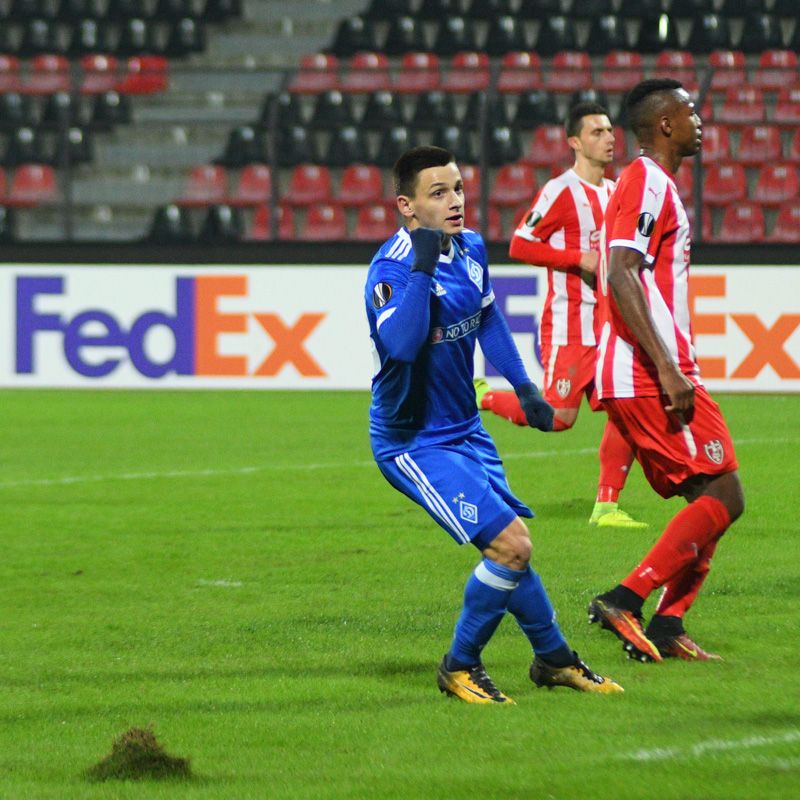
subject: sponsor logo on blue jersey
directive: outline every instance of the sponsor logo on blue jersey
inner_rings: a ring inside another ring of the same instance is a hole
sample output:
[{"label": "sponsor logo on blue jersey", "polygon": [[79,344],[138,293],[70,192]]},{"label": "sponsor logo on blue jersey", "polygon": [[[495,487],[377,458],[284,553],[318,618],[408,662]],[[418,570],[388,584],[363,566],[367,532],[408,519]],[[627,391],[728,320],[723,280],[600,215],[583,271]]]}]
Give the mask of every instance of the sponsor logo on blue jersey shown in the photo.
[{"label": "sponsor logo on blue jersey", "polygon": [[432,329],[429,340],[432,344],[436,344],[446,341],[455,341],[468,335],[479,328],[482,311],[476,313],[466,319],[445,327],[437,327]]}]

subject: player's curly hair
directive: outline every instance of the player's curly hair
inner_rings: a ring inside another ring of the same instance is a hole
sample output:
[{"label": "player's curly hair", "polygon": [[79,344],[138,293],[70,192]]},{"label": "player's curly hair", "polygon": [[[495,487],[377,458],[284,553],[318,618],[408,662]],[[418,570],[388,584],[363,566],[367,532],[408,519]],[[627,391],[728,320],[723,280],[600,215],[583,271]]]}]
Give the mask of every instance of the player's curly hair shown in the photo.
[{"label": "player's curly hair", "polygon": [[670,78],[655,78],[644,80],[634,86],[628,94],[625,103],[626,110],[631,129],[639,141],[647,137],[655,114],[658,108],[657,95],[662,93],[684,88],[680,81]]},{"label": "player's curly hair", "polygon": [[455,161],[454,155],[448,150],[435,146],[418,146],[407,151],[398,159],[393,168],[393,181],[396,195],[413,196],[415,192],[418,174],[425,169],[437,166],[444,166]]}]

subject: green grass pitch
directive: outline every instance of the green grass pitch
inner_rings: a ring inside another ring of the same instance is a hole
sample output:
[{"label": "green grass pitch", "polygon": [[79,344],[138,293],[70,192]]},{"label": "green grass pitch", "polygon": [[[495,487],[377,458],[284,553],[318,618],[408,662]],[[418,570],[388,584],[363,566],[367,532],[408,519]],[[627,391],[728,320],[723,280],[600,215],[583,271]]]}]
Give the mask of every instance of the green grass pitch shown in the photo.
[{"label": "green grass pitch", "polygon": [[[367,393],[179,393],[2,391],[0,425],[0,542],[0,797],[11,800],[93,798],[419,798],[469,800],[477,798],[719,800],[800,797],[798,449],[800,445],[800,396],[724,396],[719,398],[737,444],[748,510],[723,541],[688,628],[701,644],[725,656],[722,663],[644,665],[625,660],[618,641],[586,623],[586,603],[632,568],[681,502],[658,499],[635,466],[622,506],[652,526],[646,533],[594,532],[586,524],[595,490],[596,452],[604,419],[583,408],[575,430],[554,436],[516,428],[494,417],[484,420],[505,459],[512,488],[538,511],[531,526],[535,557],[569,640],[593,668],[617,679],[627,690],[622,696],[589,696],[566,690],[536,690],[528,680],[529,647],[511,619],[505,621],[485,652],[485,664],[500,687],[518,701],[515,707],[467,706],[438,694],[435,668],[449,642],[466,577],[477,559],[469,547],[459,548],[419,509],[388,487],[372,463],[367,440]],[[195,778],[181,783],[89,783],[82,773],[107,753],[114,738],[130,727],[151,725],[170,754],[190,757]]]}]

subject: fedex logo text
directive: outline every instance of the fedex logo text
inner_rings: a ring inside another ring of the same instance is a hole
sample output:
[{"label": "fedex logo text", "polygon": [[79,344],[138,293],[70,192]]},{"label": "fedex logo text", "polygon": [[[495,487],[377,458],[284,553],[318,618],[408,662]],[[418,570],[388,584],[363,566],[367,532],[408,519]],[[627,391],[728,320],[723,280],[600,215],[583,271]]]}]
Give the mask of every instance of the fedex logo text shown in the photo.
[{"label": "fedex logo text", "polygon": [[[35,374],[37,341],[46,336],[60,336],[65,360],[76,374],[89,378],[101,378],[111,374],[126,361],[142,376],[156,379],[167,375],[222,376],[274,376],[290,364],[303,377],[323,377],[327,374],[307,349],[307,340],[325,318],[325,313],[301,313],[293,323],[274,312],[222,312],[219,302],[224,298],[248,298],[248,277],[244,275],[204,275],[191,277],[176,277],[174,311],[148,310],[142,312],[126,327],[110,309],[90,308],[70,316],[63,312],[42,312],[37,310],[37,301],[47,297],[65,297],[67,290],[65,277],[18,276],[16,280],[16,374]],[[221,352],[221,337],[229,334],[245,336],[251,334],[254,324],[259,334],[259,352],[264,341],[263,359],[251,370],[247,354]],[[173,344],[170,352],[157,358],[148,350],[148,341],[155,332],[171,337]]]}]

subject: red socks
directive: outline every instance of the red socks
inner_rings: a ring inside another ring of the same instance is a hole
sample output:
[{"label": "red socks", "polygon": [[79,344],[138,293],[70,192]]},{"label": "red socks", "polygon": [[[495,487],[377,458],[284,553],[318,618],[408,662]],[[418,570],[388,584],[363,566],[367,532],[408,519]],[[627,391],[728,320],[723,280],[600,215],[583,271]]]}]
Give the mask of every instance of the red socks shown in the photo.
[{"label": "red socks", "polygon": [[614,423],[609,418],[605,426],[604,433],[599,448],[600,473],[597,498],[597,502],[617,502],[620,491],[624,487],[634,456],[633,451]]},{"label": "red socks", "polygon": [[528,426],[527,420],[515,393],[506,391],[490,391],[484,395],[481,405],[483,409],[490,410],[497,415],[502,417],[519,426]]},{"label": "red socks", "polygon": [[[680,510],[670,522],[660,537],[639,565],[622,581],[622,585],[633,591],[642,598],[646,598],[655,589],[674,579],[690,567],[700,574],[702,561],[710,558],[713,548],[709,551],[707,547],[722,535],[731,523],[730,516],[724,504],[714,497],[704,495]],[[673,589],[673,596],[677,598],[678,584],[683,582],[677,579]],[[658,610],[659,614],[666,614],[664,610]],[[702,582],[700,577],[697,590]],[[668,599],[669,604],[676,602]]]},{"label": "red socks", "polygon": [[682,618],[692,605],[710,569],[711,559],[720,539],[716,539],[708,544],[700,553],[697,560],[685,568],[664,586],[664,591],[658,603],[655,611],[655,615],[673,616]]}]

